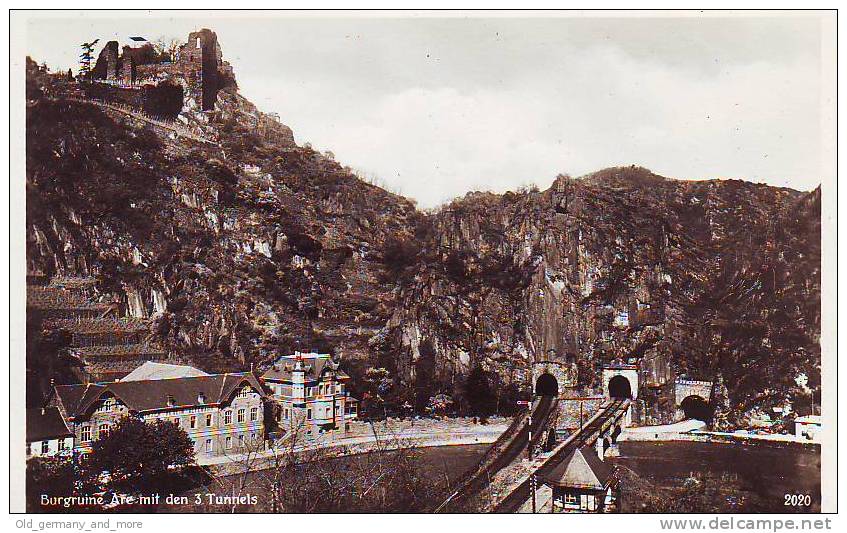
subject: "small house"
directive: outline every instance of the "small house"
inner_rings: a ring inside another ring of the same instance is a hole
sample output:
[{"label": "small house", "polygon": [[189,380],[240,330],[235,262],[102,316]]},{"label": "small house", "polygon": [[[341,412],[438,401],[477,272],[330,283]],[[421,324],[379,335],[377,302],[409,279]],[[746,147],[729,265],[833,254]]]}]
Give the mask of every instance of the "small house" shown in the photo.
[{"label": "small house", "polygon": [[52,456],[69,454],[73,447],[74,440],[73,435],[56,407],[26,409],[26,430],[27,458],[35,456]]},{"label": "small house", "polygon": [[592,446],[586,446],[576,450],[564,461],[551,470],[543,479],[544,483],[553,489],[553,512],[610,512],[616,503],[617,495],[617,485],[614,473],[614,467],[602,461]]},{"label": "small house", "polygon": [[812,441],[819,441],[818,436],[821,430],[822,423],[820,415],[809,415],[805,416],[797,417],[794,422],[795,426],[795,435],[798,437],[803,437]]}]

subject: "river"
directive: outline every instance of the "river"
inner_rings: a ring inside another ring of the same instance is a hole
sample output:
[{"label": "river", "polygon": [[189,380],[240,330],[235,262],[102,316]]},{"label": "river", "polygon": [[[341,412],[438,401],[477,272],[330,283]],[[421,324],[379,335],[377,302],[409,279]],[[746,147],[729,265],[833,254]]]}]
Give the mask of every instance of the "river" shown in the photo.
[{"label": "river", "polygon": [[[709,479],[724,489],[720,499],[727,504],[725,511],[798,512],[815,512],[820,510],[820,450],[786,445],[694,442],[642,442],[628,441],[619,443],[620,456],[607,459],[634,472],[643,480],[658,487],[678,490],[691,483],[688,478]],[[810,505],[785,506],[786,494],[809,495]],[[636,511],[633,504],[623,501],[622,512]],[[746,500],[750,505],[736,509],[731,507],[740,500]]]},{"label": "river", "polygon": [[[622,495],[628,490],[636,497],[621,497],[621,510],[625,512],[650,511],[640,506],[646,491],[657,498],[676,499],[677,492],[692,484],[689,478],[703,480],[703,488],[711,483],[718,488],[709,503],[719,502],[708,509],[714,512],[764,512],[815,511],[820,509],[820,457],[819,450],[774,445],[690,442],[621,442],[618,448],[621,456],[606,458],[612,463],[625,469],[629,476],[622,476]],[[415,453],[412,468],[429,481],[426,485],[433,487],[432,500],[444,498],[450,487],[481,459],[489,444],[419,448]],[[784,506],[784,494],[802,494],[811,496],[811,505],[797,508]],[[267,494],[251,482],[251,488],[259,494],[258,508],[239,508],[240,512],[267,511]],[[344,471],[347,465],[362,459],[352,456],[329,460],[338,473]],[[418,500],[407,512],[419,512],[430,506]],[[220,488],[207,487],[205,491],[219,492]],[[318,508],[312,512],[325,512],[329,509]],[[204,511],[226,511],[207,507]],[[236,480],[239,476],[226,476],[230,480]],[[402,509],[394,508],[387,511],[396,512]],[[343,509],[354,513],[358,509]],[[381,512],[370,507],[369,512]],[[692,505],[703,503],[697,500]]]}]

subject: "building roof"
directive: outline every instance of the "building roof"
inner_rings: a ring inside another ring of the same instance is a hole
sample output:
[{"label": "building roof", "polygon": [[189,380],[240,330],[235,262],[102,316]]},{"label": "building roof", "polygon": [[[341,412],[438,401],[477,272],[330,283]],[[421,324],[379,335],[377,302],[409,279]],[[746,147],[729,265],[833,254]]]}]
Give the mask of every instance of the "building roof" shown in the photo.
[{"label": "building roof", "polygon": [[302,367],[304,371],[304,375],[306,379],[315,379],[321,376],[327,370],[335,371],[338,379],[347,379],[350,377],[339,368],[339,364],[333,361],[329,354],[307,353],[296,352],[292,355],[286,355],[279,357],[267,371],[262,375],[263,379],[278,381],[291,381],[293,372],[298,361],[302,361]]},{"label": "building roof", "polygon": [[65,423],[57,407],[47,407],[43,409],[37,408],[26,410],[26,442],[32,442],[70,436],[73,435]]},{"label": "building roof", "polygon": [[[113,395],[121,401],[133,412],[144,412],[180,408],[187,408],[226,403],[236,392],[242,384],[247,383],[261,394],[265,394],[264,388],[252,372],[243,372],[167,379],[151,379],[136,381],[123,381],[91,384],[61,385],[55,387],[56,393],[70,418],[83,415],[104,395]],[[201,392],[205,401],[200,401]]]},{"label": "building roof", "polygon": [[613,477],[614,468],[600,459],[593,447],[587,446],[576,450],[564,461],[559,464],[544,476],[546,482],[552,485],[563,487],[592,489],[597,490],[602,490],[608,487]]},{"label": "building roof", "polygon": [[122,382],[167,379],[191,377],[208,376],[208,374],[192,366],[161,363],[151,361],[147,361],[121,379]]}]

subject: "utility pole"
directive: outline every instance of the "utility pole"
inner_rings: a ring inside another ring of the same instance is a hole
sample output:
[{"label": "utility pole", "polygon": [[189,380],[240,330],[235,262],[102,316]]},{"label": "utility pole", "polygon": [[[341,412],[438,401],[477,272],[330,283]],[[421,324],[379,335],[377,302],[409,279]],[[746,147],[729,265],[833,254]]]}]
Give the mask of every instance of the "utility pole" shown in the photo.
[{"label": "utility pole", "polygon": [[531,461],[533,457],[532,448],[532,408],[531,403],[529,403],[528,424],[528,445],[527,447],[529,460]]},{"label": "utility pole", "polygon": [[528,409],[528,444],[527,448],[528,452],[528,457],[531,461],[532,457],[532,400],[526,401],[521,400],[516,403],[519,405],[526,405]]},{"label": "utility pole", "polygon": [[532,514],[536,514],[537,510],[536,509],[536,499],[537,479],[535,474],[533,473],[530,477],[531,501],[532,499]]}]

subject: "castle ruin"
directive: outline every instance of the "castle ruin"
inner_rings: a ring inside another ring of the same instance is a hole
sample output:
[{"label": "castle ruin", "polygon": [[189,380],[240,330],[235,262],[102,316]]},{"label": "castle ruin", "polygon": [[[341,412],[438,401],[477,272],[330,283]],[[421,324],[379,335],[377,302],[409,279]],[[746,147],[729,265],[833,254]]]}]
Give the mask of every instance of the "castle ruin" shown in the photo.
[{"label": "castle ruin", "polygon": [[119,42],[109,40],[100,53],[91,74],[91,80],[99,83],[92,96],[101,97],[140,107],[151,114],[174,117],[186,107],[202,111],[214,111],[218,92],[222,89],[236,85],[233,70],[230,64],[222,59],[222,52],[215,32],[207,28],[189,34],[187,42],[178,48],[172,58],[160,53],[149,42],[139,47],[124,46],[119,54]]}]

